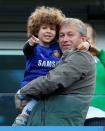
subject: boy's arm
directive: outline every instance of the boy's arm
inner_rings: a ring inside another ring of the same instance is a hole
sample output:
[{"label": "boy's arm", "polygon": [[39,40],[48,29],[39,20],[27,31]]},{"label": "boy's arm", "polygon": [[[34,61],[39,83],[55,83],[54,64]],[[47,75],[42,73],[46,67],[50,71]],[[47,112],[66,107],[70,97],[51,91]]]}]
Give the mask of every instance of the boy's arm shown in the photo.
[{"label": "boy's arm", "polygon": [[97,56],[97,55],[100,51],[96,46],[90,45],[89,48],[89,50],[93,56]]},{"label": "boy's arm", "polygon": [[32,36],[26,43],[23,48],[23,51],[25,56],[29,56],[34,54],[34,48],[33,48],[35,44],[39,42],[39,39],[34,36]]},{"label": "boy's arm", "polygon": [[34,54],[34,50],[33,46],[30,45],[28,41],[27,41],[23,48],[23,52],[25,56],[29,56],[33,54]]}]

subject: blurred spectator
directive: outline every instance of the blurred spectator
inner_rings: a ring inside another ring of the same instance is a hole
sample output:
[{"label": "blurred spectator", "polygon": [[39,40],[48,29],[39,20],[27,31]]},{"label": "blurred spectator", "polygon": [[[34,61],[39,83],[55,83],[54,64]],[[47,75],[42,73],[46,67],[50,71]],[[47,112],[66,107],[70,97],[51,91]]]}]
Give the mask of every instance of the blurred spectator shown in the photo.
[{"label": "blurred spectator", "polygon": [[96,68],[96,86],[94,96],[92,100],[91,107],[89,107],[89,110],[87,116],[87,120],[85,121],[85,125],[89,125],[89,126],[93,125],[94,127],[94,125],[101,126],[105,125],[105,52],[102,48],[100,51],[97,47],[96,49],[96,33],[94,29],[91,24],[86,24],[87,28],[87,32],[88,40],[92,44],[90,48],[91,53],[95,56]]}]

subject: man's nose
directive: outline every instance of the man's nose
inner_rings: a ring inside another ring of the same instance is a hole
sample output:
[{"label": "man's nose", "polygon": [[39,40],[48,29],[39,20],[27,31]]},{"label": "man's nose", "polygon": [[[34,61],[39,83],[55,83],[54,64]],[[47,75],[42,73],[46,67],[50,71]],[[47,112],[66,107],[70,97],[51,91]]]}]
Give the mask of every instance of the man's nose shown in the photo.
[{"label": "man's nose", "polygon": [[68,41],[68,36],[66,34],[63,39],[64,41]]}]

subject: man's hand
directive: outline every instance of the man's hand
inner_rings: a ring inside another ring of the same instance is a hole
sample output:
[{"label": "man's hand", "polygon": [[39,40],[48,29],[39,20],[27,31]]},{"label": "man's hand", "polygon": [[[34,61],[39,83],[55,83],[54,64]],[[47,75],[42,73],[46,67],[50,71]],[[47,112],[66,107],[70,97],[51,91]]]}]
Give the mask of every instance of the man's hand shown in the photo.
[{"label": "man's hand", "polygon": [[34,46],[35,44],[40,42],[40,40],[36,37],[33,35],[28,41],[30,46]]},{"label": "man's hand", "polygon": [[17,94],[15,97],[15,104],[17,109],[21,109],[22,110],[25,106],[27,104],[28,100],[21,100],[18,96]]},{"label": "man's hand", "polygon": [[20,94],[20,90],[19,89],[15,96],[15,104],[17,109],[23,109],[25,105],[26,105],[29,100],[29,99],[26,95],[22,94]]}]

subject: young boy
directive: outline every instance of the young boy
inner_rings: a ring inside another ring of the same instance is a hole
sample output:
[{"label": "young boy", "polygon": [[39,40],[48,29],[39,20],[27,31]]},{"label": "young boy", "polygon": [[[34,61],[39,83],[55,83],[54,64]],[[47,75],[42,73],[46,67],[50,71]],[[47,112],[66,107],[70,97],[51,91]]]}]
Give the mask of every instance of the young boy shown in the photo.
[{"label": "young boy", "polygon": [[[59,45],[56,41],[58,38],[58,33],[60,24],[65,17],[65,16],[62,12],[62,11],[55,8],[46,7],[42,6],[37,8],[36,9],[30,16],[28,20],[27,29],[29,39],[30,38],[26,44],[25,45],[23,49],[24,54],[26,59],[26,67],[24,75],[24,78],[21,84],[21,87],[25,86],[27,84],[34,79],[40,76],[42,76],[46,75],[49,71],[55,67],[61,56],[61,51],[59,47]],[[14,125],[25,125],[33,107],[37,102],[33,99],[31,99],[23,110],[21,114],[18,116],[13,124]],[[24,95],[20,96],[21,101],[22,100],[26,99],[26,95]]]},{"label": "young boy", "polygon": [[[26,67],[24,75],[24,79],[21,84],[21,87],[25,86],[27,84],[34,79],[40,76],[42,76],[46,75],[49,71],[55,67],[58,61],[59,61],[62,54],[58,43],[56,42],[58,38],[60,24],[65,17],[65,16],[62,12],[62,11],[55,8],[46,7],[42,6],[43,7],[38,7],[31,15],[28,20],[28,30],[27,28],[28,33],[28,37],[30,37],[30,38],[24,47],[24,49],[23,49],[26,59]],[[18,116],[13,124],[14,125],[26,125],[27,121],[33,107],[38,102],[34,99],[31,99],[28,103],[24,108],[21,114]],[[19,99],[22,100],[26,99],[27,96],[25,95],[19,96],[18,94]],[[78,48],[82,48],[81,44]]]}]

